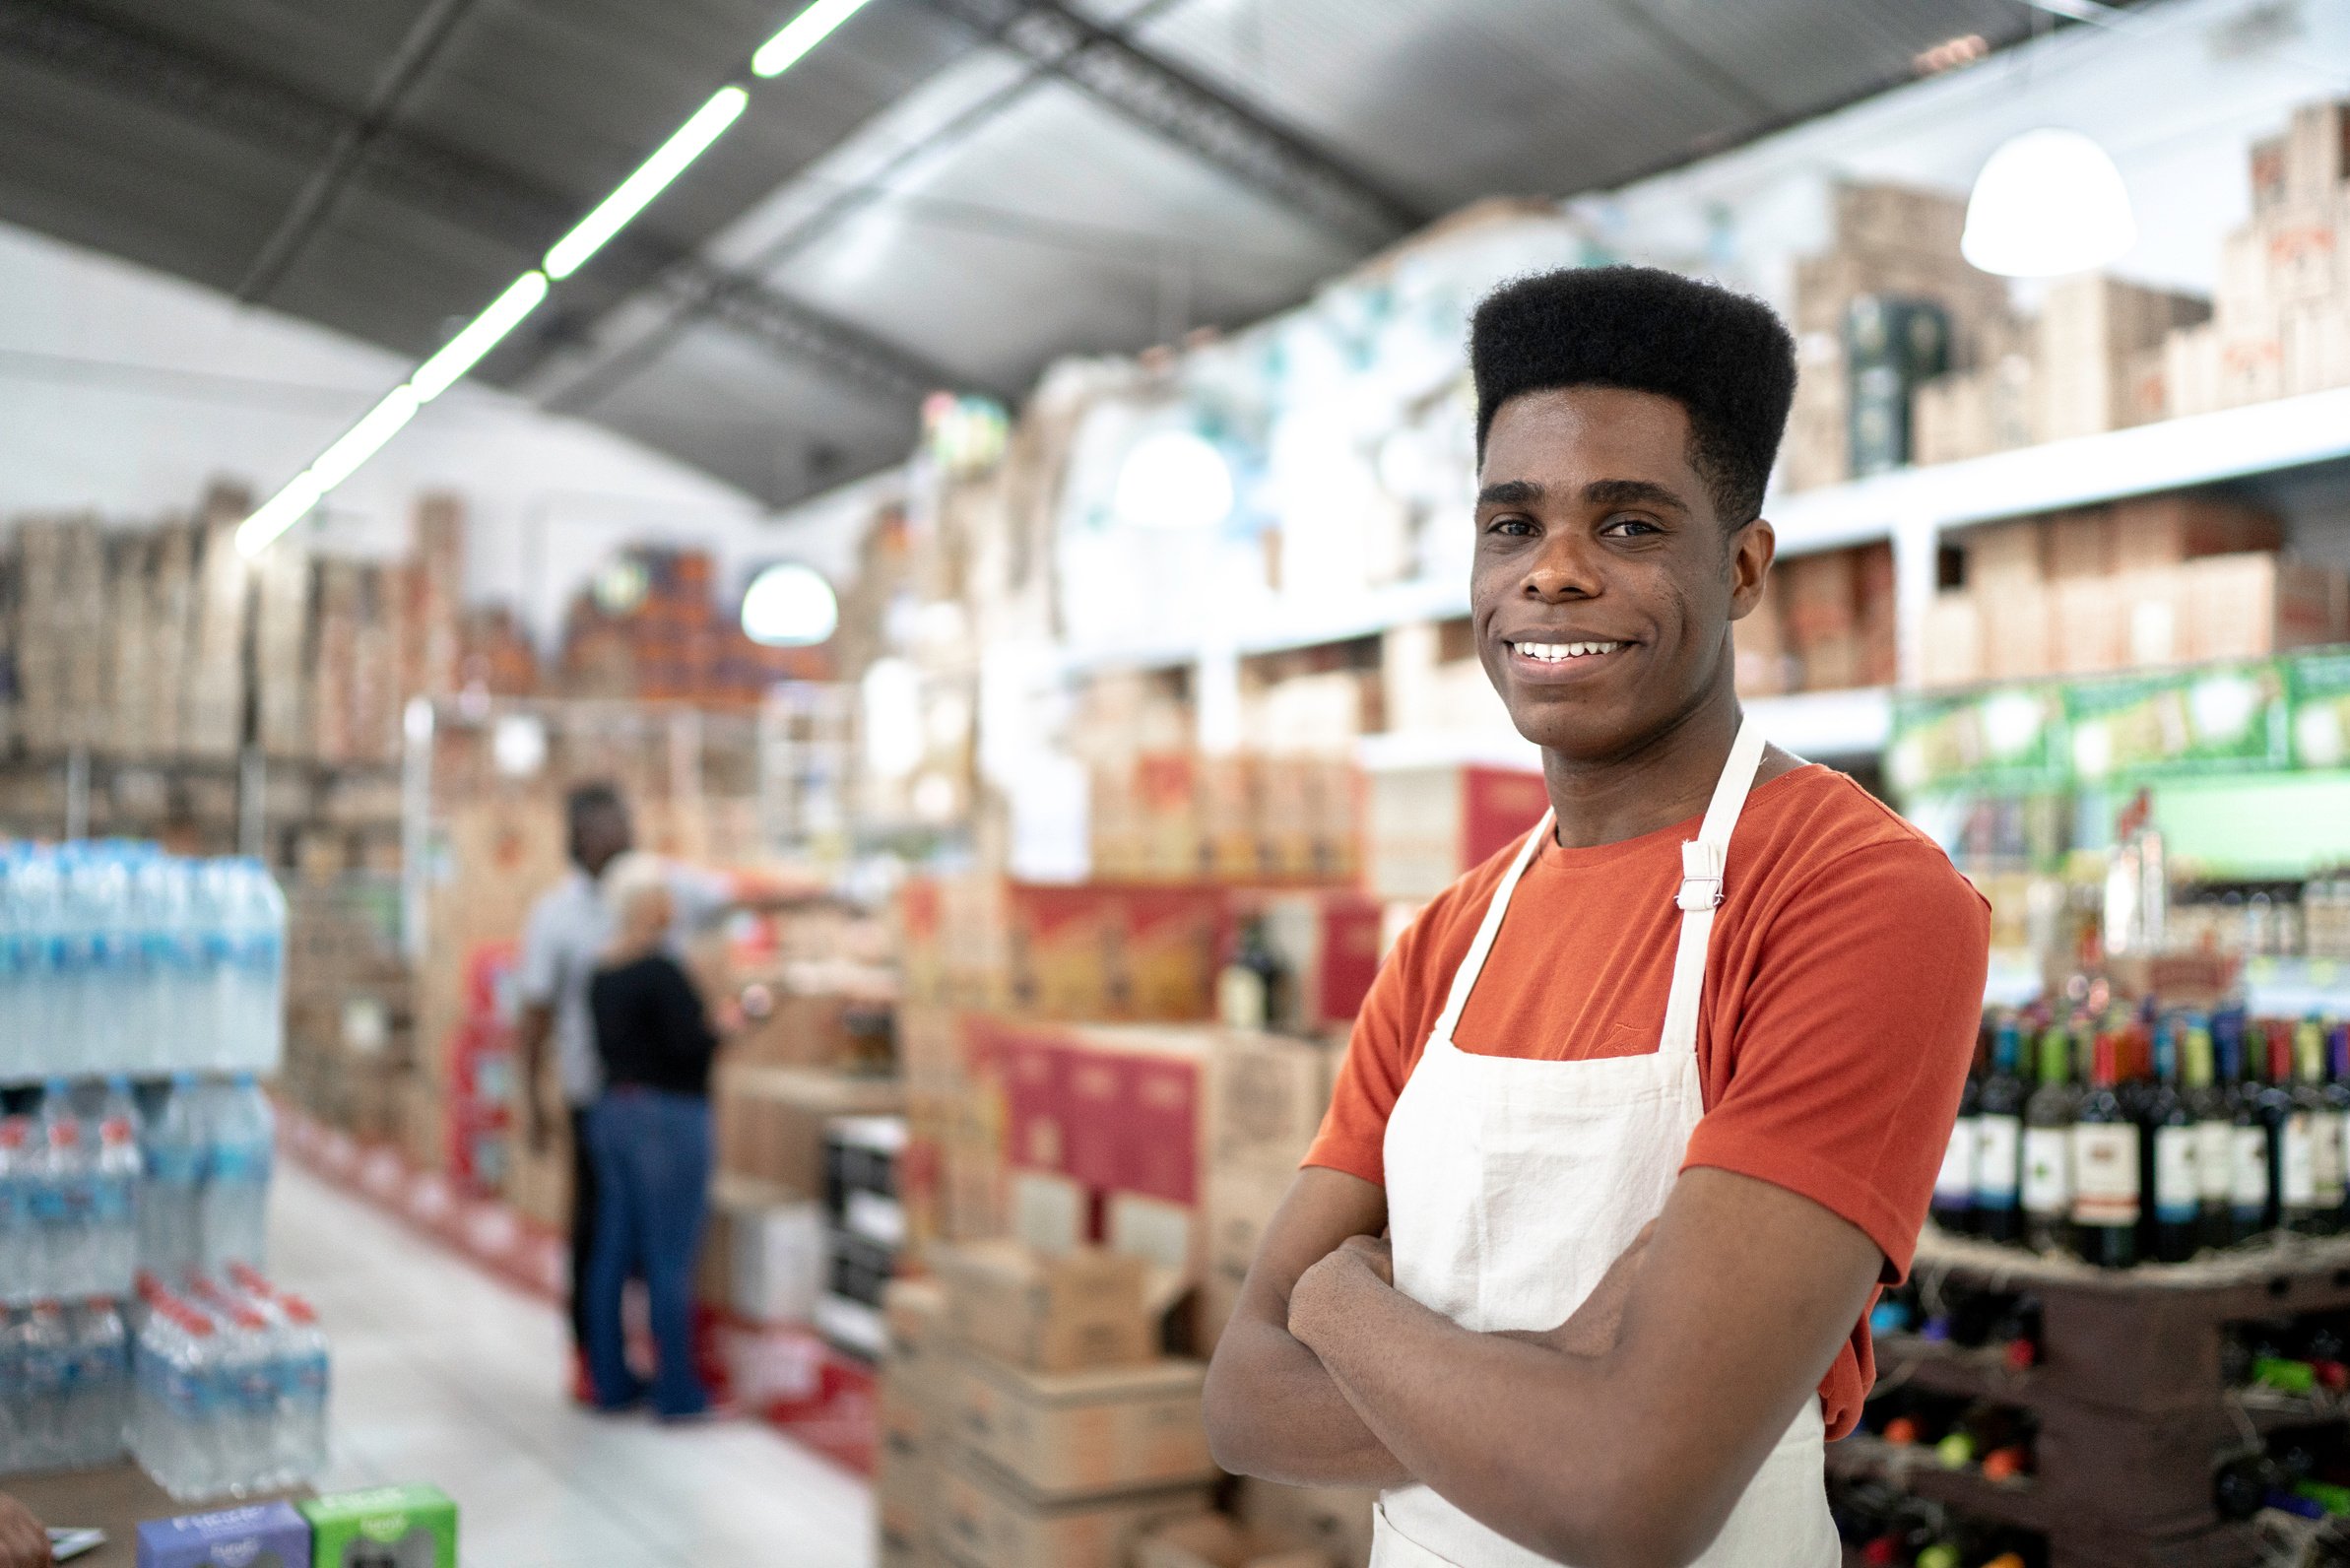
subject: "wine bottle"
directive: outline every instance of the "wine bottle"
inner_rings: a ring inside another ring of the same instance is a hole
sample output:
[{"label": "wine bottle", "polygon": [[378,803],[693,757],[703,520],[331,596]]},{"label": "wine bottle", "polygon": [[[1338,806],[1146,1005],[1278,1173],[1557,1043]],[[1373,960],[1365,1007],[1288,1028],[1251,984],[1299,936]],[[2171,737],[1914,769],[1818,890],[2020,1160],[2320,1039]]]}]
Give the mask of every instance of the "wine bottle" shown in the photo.
[{"label": "wine bottle", "polygon": [[2013,1019],[2002,1019],[1995,1029],[1991,1066],[1978,1099],[1976,1122],[1977,1144],[1974,1212],[1977,1233],[1996,1242],[2014,1242],[2022,1231],[2019,1205],[2022,1116],[2027,1089],[2019,1074],[2020,1028]]},{"label": "wine bottle", "polygon": [[1978,1115],[1981,1087],[1982,1048],[1979,1034],[1976,1062],[1971,1065],[1931,1196],[1930,1212],[1936,1224],[1953,1235],[1972,1232],[1978,1152]]},{"label": "wine bottle", "polygon": [[2270,1127],[2275,1154],[2278,1224],[2284,1229],[2307,1234],[2317,1229],[2317,1163],[2315,1143],[2317,1129],[2313,1113],[2318,1102],[2314,1086],[2300,1082],[2295,1069],[2292,1034],[2289,1025],[2271,1021],[2265,1029],[2269,1051],[2269,1082],[2261,1096],[2262,1116]]},{"label": "wine bottle", "polygon": [[2246,1033],[2246,1021],[2240,1011],[2228,1010],[2214,1015],[2214,1038],[2224,1063],[2232,1124],[2230,1240],[2238,1243],[2275,1227],[2277,1204],[2274,1151],[2264,1104],[2265,1086],[2260,1082],[2258,1061]]},{"label": "wine bottle", "polygon": [[2311,1233],[2328,1235],[2338,1231],[2345,1193],[2343,1106],[2338,1086],[2330,1083],[2323,1024],[2317,1017],[2305,1018],[2295,1029],[2296,1065],[2296,1104],[2306,1108],[2312,1119],[2313,1192],[2314,1211],[2310,1224]]},{"label": "wine bottle", "polygon": [[2072,1175],[2070,1137],[2079,1095],[2071,1080],[2072,1038],[2065,1028],[2053,1024],[2040,1038],[2038,1085],[2026,1105],[2022,1162],[2021,1199],[2026,1246],[2044,1252],[2068,1248],[2071,1239]]},{"label": "wine bottle", "polygon": [[2076,1252],[2086,1261],[2103,1268],[2128,1268],[2136,1262],[2141,1204],[2138,1127],[2126,1117],[2117,1087],[2120,1033],[2102,1029],[2094,1036],[2090,1087],[2080,1100],[2071,1132],[2073,1239]]},{"label": "wine bottle", "polygon": [[2342,1132],[2342,1165],[2345,1175],[2345,1204],[2337,1218],[2337,1229],[2350,1232],[2350,1024],[2337,1023],[2327,1035],[2327,1079],[2323,1089],[2339,1115]]},{"label": "wine bottle", "polygon": [[2250,1520],[2269,1505],[2270,1498],[2290,1491],[2291,1479],[2263,1451],[2235,1457],[2217,1469],[2214,1479],[2214,1501],[2221,1518],[2232,1521]]},{"label": "wine bottle", "polygon": [[2200,1142],[2196,1120],[2182,1096],[2177,1025],[2174,1018],[2159,1021],[2152,1039],[2155,1077],[2138,1109],[2141,1152],[2141,1187],[2149,1219],[2140,1241],[2157,1262],[2182,1263],[2192,1256],[2200,1241],[2202,1189],[2199,1166]]},{"label": "wine bottle", "polygon": [[2215,1080],[2213,1044],[2209,1029],[2200,1017],[2189,1016],[2178,1034],[2184,1084],[2181,1094],[2195,1129],[2196,1169],[2199,1192],[2198,1246],[2212,1248],[2225,1247],[2231,1240],[2232,1164],[2233,1131],[2225,1092]]}]

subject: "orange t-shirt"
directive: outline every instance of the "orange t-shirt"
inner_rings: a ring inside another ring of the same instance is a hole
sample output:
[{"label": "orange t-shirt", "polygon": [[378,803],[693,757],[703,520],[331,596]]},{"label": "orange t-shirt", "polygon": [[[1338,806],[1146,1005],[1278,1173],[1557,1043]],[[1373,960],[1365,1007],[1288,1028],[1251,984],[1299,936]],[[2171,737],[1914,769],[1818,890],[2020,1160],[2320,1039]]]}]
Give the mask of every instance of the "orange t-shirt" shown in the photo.
[{"label": "orange t-shirt", "polygon": [[[1977,1034],[1988,963],[1989,907],[1932,841],[1839,772],[1807,764],[1753,790],[1729,846],[1725,896],[1712,937],[1696,1040],[1705,1109],[1682,1166],[1715,1166],[1770,1182],[1819,1203],[1863,1230],[1886,1256],[1889,1280],[1906,1275],[1950,1133]],[[1680,846],[1699,826],[1697,818],[1619,843],[1574,850],[1547,844],[1528,868],[1455,1034],[1464,1052],[1567,1061],[1655,1052],[1661,1035],[1677,935]],[[1442,1010],[1451,981],[1521,839],[1443,891],[1401,936],[1365,1000],[1323,1127],[1305,1161],[1382,1183],[1386,1121]],[[1864,1316],[1820,1386],[1830,1437],[1855,1426],[1875,1369]]]}]

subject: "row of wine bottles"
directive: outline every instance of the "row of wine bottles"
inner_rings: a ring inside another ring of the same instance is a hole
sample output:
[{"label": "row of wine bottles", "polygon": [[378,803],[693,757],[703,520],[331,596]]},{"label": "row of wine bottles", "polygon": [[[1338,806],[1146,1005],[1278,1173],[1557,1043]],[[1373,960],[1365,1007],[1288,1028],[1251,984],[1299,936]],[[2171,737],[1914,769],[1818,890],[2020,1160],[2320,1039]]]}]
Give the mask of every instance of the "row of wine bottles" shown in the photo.
[{"label": "row of wine bottles", "polygon": [[2026,1371],[2041,1359],[2042,1306],[2031,1294],[1978,1288],[1953,1279],[1939,1280],[1929,1294],[1914,1278],[1885,1292],[1870,1313],[1869,1325],[1874,1336],[1909,1334],[1970,1349],[1996,1347],[2004,1364],[2012,1371]]},{"label": "row of wine bottles", "polygon": [[2046,1544],[2035,1535],[1968,1519],[1939,1504],[1906,1494],[1895,1486],[1881,1482],[1832,1478],[1829,1487],[1830,1509],[1849,1555],[1875,1568],[2047,1568]]},{"label": "row of wine bottles", "polygon": [[1892,1447],[1928,1453],[1939,1468],[1955,1470],[1978,1470],[1985,1479],[1996,1482],[2022,1481],[2034,1472],[2037,1423],[2030,1411],[2019,1407],[1897,1387],[1869,1400],[1862,1412],[1861,1428]]},{"label": "row of wine bottles", "polygon": [[2180,1261],[2276,1229],[2327,1236],[2350,1225],[2350,1026],[2318,1019],[2252,1019],[2240,1007],[2200,1013],[2117,1010],[2056,1017],[2039,1008],[1990,1017],[1936,1182],[1932,1213],[1941,1228],[2045,1252],[2070,1252],[2104,1268]]}]

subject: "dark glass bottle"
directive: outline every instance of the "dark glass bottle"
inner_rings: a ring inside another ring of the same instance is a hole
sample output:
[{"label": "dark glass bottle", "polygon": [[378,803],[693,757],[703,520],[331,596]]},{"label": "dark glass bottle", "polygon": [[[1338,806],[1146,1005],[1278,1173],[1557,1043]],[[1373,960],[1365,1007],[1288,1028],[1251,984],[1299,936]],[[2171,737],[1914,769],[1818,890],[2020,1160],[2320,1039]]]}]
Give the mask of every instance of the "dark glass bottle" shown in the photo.
[{"label": "dark glass bottle", "polygon": [[2118,1090],[2118,1059],[2122,1036],[2115,1030],[2101,1030],[2094,1036],[2090,1087],[2080,1099],[2071,1133],[2073,1247],[2084,1260],[2103,1268],[2128,1268],[2137,1261],[2137,1237],[2142,1202],[2138,1148],[2140,1129],[2126,1115]]},{"label": "dark glass bottle", "polygon": [[2345,1196],[2343,1091],[2330,1080],[2323,1024],[2314,1017],[2303,1020],[2294,1031],[2296,1066],[2295,1103],[2308,1111],[2312,1128],[2313,1213],[2309,1228],[2312,1234],[2331,1235],[2338,1230]]},{"label": "dark glass bottle", "polygon": [[2267,1051],[2267,1078],[2257,1095],[2260,1120],[2268,1131],[2273,1222],[2276,1227],[2306,1233],[2311,1225],[2316,1202],[2313,1137],[2315,1132],[2306,1106],[2297,1101],[2289,1027],[2272,1021],[2258,1027]]},{"label": "dark glass bottle", "polygon": [[2346,1181],[2345,1204],[2338,1216],[2337,1229],[2350,1232],[2350,1023],[2336,1023],[2326,1037],[2327,1061],[2327,1080],[2323,1087],[2328,1099],[2341,1116],[2343,1165]]},{"label": "dark glass bottle", "polygon": [[2226,1093],[2216,1078],[2211,1032],[2199,1017],[2189,1016],[2183,1021],[2178,1036],[2183,1086],[2180,1093],[2195,1129],[2196,1171],[2199,1190],[2198,1246],[2211,1248],[2225,1247],[2232,1239],[2231,1225],[2233,1126]]},{"label": "dark glass bottle", "polygon": [[2072,1161],[2070,1140],[2079,1094],[2072,1081],[2070,1033],[2062,1026],[2053,1025],[2041,1035],[2037,1087],[2025,1106],[2021,1200],[2026,1244],[2037,1251],[2067,1249],[2071,1244]]},{"label": "dark glass bottle", "polygon": [[2260,1080],[2260,1059],[2248,1035],[2242,1012],[2230,1009],[2214,1015],[2214,1041],[2221,1058],[2232,1121],[2230,1240],[2237,1243],[2275,1227],[2277,1208],[2274,1153],[2264,1101],[2265,1086]]},{"label": "dark glass bottle", "polygon": [[1994,1031],[1991,1065],[1978,1097],[1976,1120],[1977,1147],[1974,1212],[1977,1233],[1995,1242],[2014,1242],[2021,1234],[2020,1197],[2022,1119],[2028,1089],[2019,1074],[2020,1028],[2013,1019],[2002,1019]]},{"label": "dark glass bottle", "polygon": [[2137,1109],[2140,1132],[2142,1209],[2147,1218],[2140,1237],[2141,1252],[2159,1262],[2182,1263],[2192,1256],[2200,1242],[2202,1217],[2198,1129],[2180,1089],[2181,1076],[2176,1021],[2164,1018],[2157,1026],[2152,1042],[2155,1075]]},{"label": "dark glass bottle", "polygon": [[1936,1225],[1953,1234],[1972,1233],[1978,1151],[1978,1113],[1983,1066],[1982,1040],[1979,1034],[1976,1058],[1970,1069],[1931,1196],[1930,1210]]}]

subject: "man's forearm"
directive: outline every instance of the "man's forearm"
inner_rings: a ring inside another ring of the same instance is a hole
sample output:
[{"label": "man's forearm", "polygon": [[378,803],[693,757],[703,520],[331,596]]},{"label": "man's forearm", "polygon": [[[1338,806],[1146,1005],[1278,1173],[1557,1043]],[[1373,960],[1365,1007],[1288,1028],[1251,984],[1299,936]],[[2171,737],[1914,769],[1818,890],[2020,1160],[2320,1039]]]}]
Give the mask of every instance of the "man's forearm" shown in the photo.
[{"label": "man's forearm", "polygon": [[1620,1500],[1638,1489],[1620,1473],[1625,1421],[1639,1418],[1609,1393],[1602,1360],[1560,1352],[1537,1337],[1472,1333],[1385,1284],[1367,1279],[1348,1289],[1343,1309],[1324,1313],[1303,1339],[1370,1435],[1405,1470],[1473,1517],[1536,1551],[1594,1563],[1620,1561],[1629,1531]]},{"label": "man's forearm", "polygon": [[1234,1472],[1290,1485],[1338,1485],[1376,1488],[1406,1484],[1413,1478],[1375,1437],[1316,1355],[1284,1330],[1254,1318],[1235,1316],[1218,1345],[1208,1392],[1210,1442],[1219,1465]]}]

